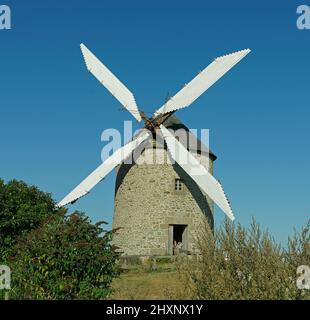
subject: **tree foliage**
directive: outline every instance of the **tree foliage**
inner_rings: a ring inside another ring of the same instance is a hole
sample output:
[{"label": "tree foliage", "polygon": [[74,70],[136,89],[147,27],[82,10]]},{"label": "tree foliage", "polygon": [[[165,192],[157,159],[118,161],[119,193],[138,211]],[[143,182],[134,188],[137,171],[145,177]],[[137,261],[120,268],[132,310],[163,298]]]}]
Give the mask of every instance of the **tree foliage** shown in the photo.
[{"label": "tree foliage", "polygon": [[119,274],[116,265],[117,254],[111,244],[112,232],[104,232],[100,223],[93,225],[84,214],[76,212],[66,217],[64,212],[60,212],[55,215],[49,216],[41,226],[20,238],[14,249],[15,253],[9,261],[13,274],[11,297],[19,299],[105,299],[111,291],[110,284],[113,278]]},{"label": "tree foliage", "polygon": [[5,184],[3,180],[0,179],[0,263],[4,263],[16,242],[17,238],[25,234],[39,225],[45,217],[56,212],[55,204],[50,194],[42,192],[36,186],[29,186],[25,183],[21,181],[13,180]]},{"label": "tree foliage", "polygon": [[[68,215],[66,210],[57,208],[50,194],[42,192],[36,186],[29,186],[21,181],[12,180],[6,184],[0,178],[0,264],[7,264],[12,269],[12,280],[10,294],[10,298],[21,299],[100,299],[105,298],[111,292],[110,285],[113,278],[119,274],[116,265],[117,254],[111,244],[112,232],[105,232],[101,227],[100,223],[93,225],[85,215],[78,212]],[[4,295],[4,290],[0,290],[0,300]]]}]

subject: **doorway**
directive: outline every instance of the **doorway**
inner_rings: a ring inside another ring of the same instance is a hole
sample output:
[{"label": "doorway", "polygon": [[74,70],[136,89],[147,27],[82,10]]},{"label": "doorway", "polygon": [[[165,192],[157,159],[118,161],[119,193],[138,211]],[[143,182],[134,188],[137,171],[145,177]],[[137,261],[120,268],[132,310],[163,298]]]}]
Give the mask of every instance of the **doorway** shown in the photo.
[{"label": "doorway", "polygon": [[168,250],[169,255],[176,255],[183,252],[188,250],[188,244],[187,235],[188,225],[174,224],[176,225],[170,225],[169,228],[169,241]]}]

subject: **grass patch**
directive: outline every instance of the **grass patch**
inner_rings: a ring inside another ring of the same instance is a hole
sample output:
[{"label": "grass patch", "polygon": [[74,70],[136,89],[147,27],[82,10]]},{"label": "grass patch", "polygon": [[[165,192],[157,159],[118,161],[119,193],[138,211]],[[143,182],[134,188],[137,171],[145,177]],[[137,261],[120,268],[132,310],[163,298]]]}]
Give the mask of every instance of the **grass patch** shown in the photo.
[{"label": "grass patch", "polygon": [[180,279],[179,274],[176,270],[175,265],[170,262],[166,263],[162,262],[157,267],[157,271],[151,271],[150,265],[138,266],[122,273],[120,277],[113,280],[112,285],[114,292],[110,297],[110,299],[139,300],[146,300],[150,299],[155,300],[159,300],[163,299],[166,300],[177,299],[176,295],[184,290],[184,285]]}]

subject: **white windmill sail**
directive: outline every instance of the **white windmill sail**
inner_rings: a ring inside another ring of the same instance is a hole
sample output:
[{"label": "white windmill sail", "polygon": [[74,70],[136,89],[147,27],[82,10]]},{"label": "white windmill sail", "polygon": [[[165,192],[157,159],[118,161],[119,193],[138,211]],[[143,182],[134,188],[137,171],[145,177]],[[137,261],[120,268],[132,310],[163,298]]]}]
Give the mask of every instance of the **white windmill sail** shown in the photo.
[{"label": "white windmill sail", "polygon": [[125,159],[129,157],[132,152],[144,141],[150,136],[150,132],[146,131],[137,136],[138,137],[121,148],[117,150],[114,154],[105,161],[94,171],[85,179],[71,192],[61,201],[57,205],[58,207],[62,207],[70,203],[72,203],[89,193],[92,188],[98,183],[110,172],[118,165],[122,163]]},{"label": "white windmill sail", "polygon": [[[206,193],[221,209],[231,220],[235,219],[231,208],[228,200],[221,185],[200,163],[181,143],[176,140],[174,136],[170,133],[168,129],[161,125],[160,128],[163,135],[167,144],[168,150],[171,156],[183,169],[196,183],[200,187],[202,191]],[[193,167],[195,171],[195,174],[193,174]]]},{"label": "white windmill sail", "polygon": [[251,51],[249,48],[244,50],[240,51],[227,55],[216,58],[212,63],[201,72],[190,82],[183,87],[176,95],[172,97],[161,107],[156,111],[154,115],[157,116],[180,109],[184,108],[188,106],[192,103],[209,88],[225,74]]},{"label": "white windmill sail", "polygon": [[101,61],[82,43],[80,46],[87,68],[98,80],[101,84],[107,88],[110,92],[140,123],[141,117],[135,99],[132,93]]}]

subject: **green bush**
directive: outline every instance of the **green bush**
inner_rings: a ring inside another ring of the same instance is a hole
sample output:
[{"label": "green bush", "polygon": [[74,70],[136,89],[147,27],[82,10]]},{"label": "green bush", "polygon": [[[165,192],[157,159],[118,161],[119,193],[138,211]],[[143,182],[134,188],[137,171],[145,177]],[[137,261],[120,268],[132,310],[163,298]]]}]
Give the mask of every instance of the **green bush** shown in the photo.
[{"label": "green bush", "polygon": [[29,186],[25,183],[21,181],[13,180],[5,184],[0,178],[0,264],[5,264],[7,258],[16,242],[17,237],[25,234],[38,226],[47,216],[56,212],[55,204],[50,195],[39,190],[37,187]]},{"label": "green bush", "polygon": [[104,232],[99,223],[93,226],[84,214],[77,212],[67,217],[64,212],[60,212],[46,219],[40,227],[21,237],[14,249],[15,254],[9,258],[9,264],[12,270],[12,288],[10,294],[10,299],[105,299],[111,292],[110,284],[113,278],[119,274],[116,264],[117,254],[111,244],[112,232]]},{"label": "green bush", "polygon": [[179,265],[179,269],[186,282],[187,297],[198,299],[291,299],[300,299],[305,297],[305,292],[297,288],[296,281],[297,277],[296,270],[299,265],[310,265],[310,237],[309,232],[310,224],[299,233],[295,233],[293,237],[289,239],[287,248],[283,248],[272,239],[268,232],[262,232],[254,220],[249,229],[226,221],[223,227],[213,233],[207,224],[198,240],[198,254],[189,258],[184,256]]}]

